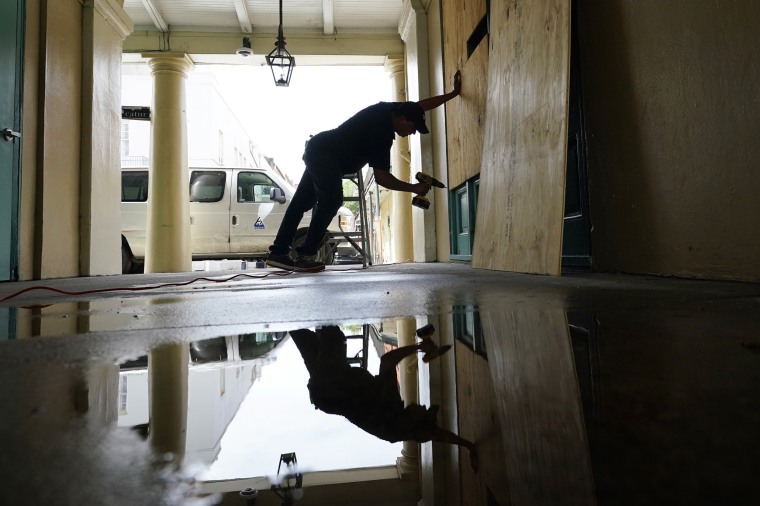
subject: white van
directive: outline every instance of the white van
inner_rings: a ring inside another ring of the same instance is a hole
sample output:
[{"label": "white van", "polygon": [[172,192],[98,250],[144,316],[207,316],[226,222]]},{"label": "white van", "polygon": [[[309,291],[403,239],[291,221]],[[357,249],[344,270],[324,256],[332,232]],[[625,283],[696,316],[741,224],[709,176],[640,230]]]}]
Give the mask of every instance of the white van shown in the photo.
[{"label": "white van", "polygon": [[[284,214],[295,190],[274,171],[255,168],[191,167],[189,181],[191,239],[193,260],[217,259],[258,259],[265,258],[278,230]],[[148,193],[148,168],[122,168],[121,230],[122,234],[122,273],[128,273],[144,260],[145,252]],[[328,232],[354,232],[355,220],[352,211],[342,206],[328,228]],[[341,239],[328,236],[318,254],[318,259],[328,265],[332,264]],[[295,247],[303,242],[311,216],[309,211],[300,223],[294,242]]]}]

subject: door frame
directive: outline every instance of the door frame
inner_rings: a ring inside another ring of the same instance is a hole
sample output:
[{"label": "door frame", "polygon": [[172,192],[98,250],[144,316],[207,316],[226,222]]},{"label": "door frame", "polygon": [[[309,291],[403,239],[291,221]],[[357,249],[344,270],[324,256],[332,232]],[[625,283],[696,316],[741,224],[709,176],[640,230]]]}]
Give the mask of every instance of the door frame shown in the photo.
[{"label": "door frame", "polygon": [[[25,4],[25,0],[16,0],[9,2],[3,2],[4,12],[0,12],[0,16],[9,20],[7,26],[15,25],[15,31],[9,32],[3,30],[7,35],[3,35],[3,45],[16,54],[9,54],[9,62],[14,68],[13,74],[7,82],[12,83],[13,93],[10,106],[12,121],[8,122],[4,117],[0,129],[9,128],[16,132],[22,132],[22,106]],[[19,244],[19,213],[20,189],[21,140],[17,138],[10,140],[0,137],[0,142],[5,144],[11,143],[10,189],[10,198],[7,202],[10,208],[7,223],[9,230],[2,231],[9,234],[9,248],[0,252],[0,281],[18,280]],[[7,44],[14,39],[15,43]]]}]

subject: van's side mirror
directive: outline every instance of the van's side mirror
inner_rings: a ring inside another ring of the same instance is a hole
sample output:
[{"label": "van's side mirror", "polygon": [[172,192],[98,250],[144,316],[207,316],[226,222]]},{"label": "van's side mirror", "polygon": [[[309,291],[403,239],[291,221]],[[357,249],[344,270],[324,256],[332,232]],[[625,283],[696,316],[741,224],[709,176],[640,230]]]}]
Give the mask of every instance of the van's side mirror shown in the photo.
[{"label": "van's side mirror", "polygon": [[277,187],[270,188],[270,200],[278,203],[283,204],[286,202],[286,198],[282,189]]}]

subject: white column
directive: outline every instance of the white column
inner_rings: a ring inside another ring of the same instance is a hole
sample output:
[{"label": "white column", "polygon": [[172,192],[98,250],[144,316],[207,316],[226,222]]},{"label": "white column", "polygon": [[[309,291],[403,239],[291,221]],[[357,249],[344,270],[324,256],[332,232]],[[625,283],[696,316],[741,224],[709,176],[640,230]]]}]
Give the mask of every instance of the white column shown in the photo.
[{"label": "white column", "polygon": [[[400,35],[405,44],[405,53],[407,84],[407,100],[417,101],[430,96],[427,14],[420,0],[405,0],[404,8],[398,29]],[[418,262],[435,261],[437,257],[436,250],[436,197],[446,195],[445,190],[433,189],[426,195],[432,204],[428,210],[412,208],[413,259]],[[433,137],[437,135],[436,125],[433,119],[438,110],[426,112],[426,122],[431,134],[415,134],[409,138],[411,171],[414,175],[419,171],[429,174],[443,181],[433,165]]]},{"label": "white column", "polygon": [[153,93],[148,214],[146,236],[145,273],[190,271],[192,267],[192,257],[190,235],[188,156],[187,145],[186,95],[185,88],[187,73],[194,66],[188,56],[182,53],[167,53],[159,56],[147,55],[153,78]]},{"label": "white column", "polygon": [[[401,263],[413,260],[413,242],[411,218],[411,203],[412,195],[406,192],[393,191],[392,195],[391,218],[391,230],[393,249],[393,263]],[[408,138],[404,138],[397,135],[394,142],[391,159],[392,165],[392,173],[400,180],[409,182],[411,178],[409,143]],[[405,75],[403,58],[386,58],[385,67],[391,76],[393,100],[399,102],[406,101]]]}]

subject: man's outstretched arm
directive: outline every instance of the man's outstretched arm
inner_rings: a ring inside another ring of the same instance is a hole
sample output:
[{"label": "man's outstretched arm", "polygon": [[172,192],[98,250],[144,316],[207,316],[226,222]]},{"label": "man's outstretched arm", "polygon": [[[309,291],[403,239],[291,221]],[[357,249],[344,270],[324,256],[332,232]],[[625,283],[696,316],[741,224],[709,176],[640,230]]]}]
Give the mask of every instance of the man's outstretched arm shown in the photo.
[{"label": "man's outstretched arm", "polygon": [[477,472],[479,467],[478,454],[476,446],[474,443],[459,436],[445,429],[435,426],[432,432],[432,441],[458,445],[468,449],[471,467]]},{"label": "man's outstretched arm", "polygon": [[425,195],[430,190],[430,186],[421,182],[413,184],[398,179],[388,170],[375,170],[373,169],[375,180],[379,185],[385,188],[396,191],[401,191]]},{"label": "man's outstretched arm", "polygon": [[420,100],[418,103],[424,111],[428,111],[441,105],[459,95],[461,90],[461,72],[457,71],[454,76],[454,87],[451,92],[441,95]]}]

